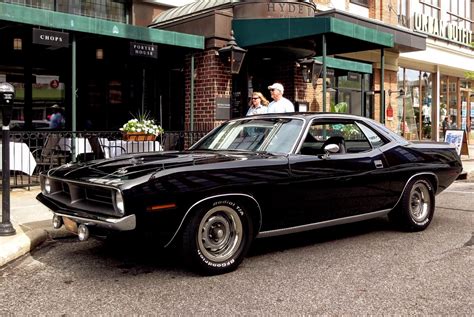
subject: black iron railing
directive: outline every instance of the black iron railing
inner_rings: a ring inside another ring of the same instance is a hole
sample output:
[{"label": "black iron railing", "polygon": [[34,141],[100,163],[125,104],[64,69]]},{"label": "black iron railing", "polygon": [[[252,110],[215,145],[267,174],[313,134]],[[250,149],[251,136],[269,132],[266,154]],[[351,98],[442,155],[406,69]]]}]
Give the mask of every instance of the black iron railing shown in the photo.
[{"label": "black iron railing", "polygon": [[141,141],[124,140],[123,133],[116,131],[10,131],[10,176],[11,187],[29,187],[39,184],[38,174],[41,172],[69,162],[87,161],[96,159],[111,158],[130,153],[135,153],[161,151],[184,151],[208,132],[202,131],[169,131],[159,136],[153,141],[139,140]]}]

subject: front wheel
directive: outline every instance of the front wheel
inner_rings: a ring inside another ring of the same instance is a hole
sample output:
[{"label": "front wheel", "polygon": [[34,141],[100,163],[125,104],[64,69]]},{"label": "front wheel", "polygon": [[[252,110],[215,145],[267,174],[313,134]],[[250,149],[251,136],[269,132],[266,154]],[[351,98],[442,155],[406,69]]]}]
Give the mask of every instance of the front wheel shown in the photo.
[{"label": "front wheel", "polygon": [[389,215],[390,219],[397,224],[403,229],[409,231],[421,231],[427,228],[434,216],[435,202],[435,194],[431,182],[423,177],[410,181],[406,188],[399,205]]},{"label": "front wheel", "polygon": [[251,217],[243,207],[235,201],[227,200],[219,200],[211,203],[199,209],[187,223],[184,228],[182,239],[182,247],[183,255],[187,263],[194,269],[201,273],[209,275],[221,274],[229,272],[237,268],[242,261],[250,245],[253,235]]}]

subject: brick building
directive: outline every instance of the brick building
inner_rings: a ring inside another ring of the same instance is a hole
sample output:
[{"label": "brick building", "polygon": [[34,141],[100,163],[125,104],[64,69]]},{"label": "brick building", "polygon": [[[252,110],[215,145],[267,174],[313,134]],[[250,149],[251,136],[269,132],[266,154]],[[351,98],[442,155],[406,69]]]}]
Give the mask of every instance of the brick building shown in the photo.
[{"label": "brick building", "polygon": [[[407,29],[402,29],[377,19],[378,10],[376,5],[365,4],[361,1],[343,1],[343,10],[334,9],[327,1],[221,1],[197,1],[159,14],[150,27],[205,36],[205,51],[187,55],[185,68],[186,128],[208,130],[228,118],[245,115],[251,91],[260,91],[269,97],[267,86],[275,82],[281,82],[285,88],[285,96],[293,102],[299,111],[332,111],[335,104],[348,103],[347,112],[374,118],[386,122],[386,100],[396,98],[393,92],[397,91],[397,69],[396,56],[401,52],[413,52],[425,49],[426,37]],[[232,29],[238,45],[248,50],[239,75],[228,74],[229,67],[219,54],[219,50],[226,45],[230,39]],[[303,80],[301,60],[308,58],[324,63],[319,75],[308,81]],[[387,14],[391,22],[395,22],[397,18]]]}]

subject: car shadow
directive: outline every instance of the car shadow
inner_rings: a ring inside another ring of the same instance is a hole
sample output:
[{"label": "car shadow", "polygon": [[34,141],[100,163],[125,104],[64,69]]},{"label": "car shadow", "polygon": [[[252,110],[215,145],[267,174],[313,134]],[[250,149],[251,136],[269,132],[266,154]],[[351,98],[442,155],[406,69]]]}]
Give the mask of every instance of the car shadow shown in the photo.
[{"label": "car shadow", "polygon": [[374,232],[397,231],[395,227],[385,218],[381,217],[360,222],[340,225],[297,233],[267,238],[256,239],[248,253],[247,257],[262,255],[270,253],[285,251],[291,249],[295,249],[350,238],[368,234]]},{"label": "car shadow", "polygon": [[[117,280],[122,276],[133,276],[156,273],[168,275],[172,278],[188,276],[199,276],[188,269],[177,247],[161,248],[153,238],[133,235],[120,235],[112,238],[100,239],[90,239],[85,242],[79,242],[76,237],[65,237],[52,240],[46,243],[31,253],[33,258],[50,266],[57,267],[63,270],[71,270],[77,275],[84,270],[84,276],[92,274],[99,278],[101,274],[108,275],[113,274]],[[351,238],[375,232],[394,231],[392,225],[385,218],[378,218],[357,223],[349,224],[275,237],[256,239],[253,243],[248,253],[247,258],[306,247],[343,239]],[[78,259],[71,264],[67,264],[70,259]]]}]

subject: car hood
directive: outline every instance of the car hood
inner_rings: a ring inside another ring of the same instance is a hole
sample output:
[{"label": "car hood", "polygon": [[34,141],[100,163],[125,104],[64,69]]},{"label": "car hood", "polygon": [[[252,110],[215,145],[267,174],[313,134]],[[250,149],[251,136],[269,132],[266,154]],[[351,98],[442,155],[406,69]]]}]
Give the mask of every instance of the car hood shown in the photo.
[{"label": "car hood", "polygon": [[119,180],[121,184],[123,181],[135,179],[142,177],[149,177],[157,172],[179,168],[185,168],[191,166],[201,166],[205,169],[205,165],[230,162],[260,159],[267,158],[274,155],[264,153],[225,151],[216,152],[206,151],[187,151],[185,152],[175,152],[143,153],[131,155],[126,155],[112,159],[97,160],[83,163],[66,164],[54,169],[48,171],[49,176],[79,181],[99,183],[106,183],[112,185]]}]

